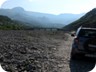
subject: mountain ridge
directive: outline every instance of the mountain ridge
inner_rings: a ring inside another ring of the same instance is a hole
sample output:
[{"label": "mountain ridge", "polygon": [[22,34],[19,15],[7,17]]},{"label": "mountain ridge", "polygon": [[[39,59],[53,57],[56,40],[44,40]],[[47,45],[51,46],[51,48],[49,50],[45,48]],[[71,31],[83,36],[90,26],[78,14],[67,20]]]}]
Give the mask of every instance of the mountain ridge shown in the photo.
[{"label": "mountain ridge", "polygon": [[20,22],[12,20],[8,17],[6,16],[0,15],[0,30],[17,30],[28,29],[28,26],[25,25]]},{"label": "mountain ridge", "polygon": [[79,26],[85,27],[89,27],[96,28],[96,8],[93,9],[87,13],[82,17],[74,22],[70,24],[65,26],[63,29],[66,30],[77,30],[77,28],[81,27]]},{"label": "mountain ridge", "polygon": [[43,13],[33,12],[27,11],[23,9],[20,7],[15,7],[17,8],[9,9],[0,9],[0,15],[4,15],[9,17],[13,20],[16,20],[24,22],[27,24],[31,25],[29,26],[38,27],[46,27],[51,28],[49,27],[56,28],[61,28],[65,26],[67,24],[73,21],[78,19],[78,16],[77,18],[75,17],[74,19],[74,17],[70,15],[71,16],[66,16],[66,19],[62,14],[63,18],[62,19],[61,15],[56,15]]}]

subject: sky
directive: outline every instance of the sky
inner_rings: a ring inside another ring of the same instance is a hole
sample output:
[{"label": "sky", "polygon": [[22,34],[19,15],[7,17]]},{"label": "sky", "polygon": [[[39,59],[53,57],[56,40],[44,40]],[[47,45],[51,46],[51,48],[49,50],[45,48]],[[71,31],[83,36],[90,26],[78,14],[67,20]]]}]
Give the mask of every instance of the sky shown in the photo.
[{"label": "sky", "polygon": [[71,13],[76,14],[85,13],[91,10],[96,7],[96,0],[0,0],[0,7],[3,8],[11,8],[9,9],[16,7],[23,7],[25,10],[30,11],[38,12],[45,13],[56,14],[67,13]]}]

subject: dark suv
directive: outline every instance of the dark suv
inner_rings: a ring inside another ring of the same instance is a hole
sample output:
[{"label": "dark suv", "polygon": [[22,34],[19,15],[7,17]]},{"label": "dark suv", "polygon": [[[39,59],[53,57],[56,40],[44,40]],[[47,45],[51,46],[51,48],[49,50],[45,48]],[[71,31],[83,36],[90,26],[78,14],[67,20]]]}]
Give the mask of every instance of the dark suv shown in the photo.
[{"label": "dark suv", "polygon": [[96,28],[86,28],[82,27],[78,28],[78,29],[75,36],[73,34],[71,35],[75,37],[72,45],[71,58],[72,59],[81,58],[79,57],[85,56],[92,57],[96,57]]}]

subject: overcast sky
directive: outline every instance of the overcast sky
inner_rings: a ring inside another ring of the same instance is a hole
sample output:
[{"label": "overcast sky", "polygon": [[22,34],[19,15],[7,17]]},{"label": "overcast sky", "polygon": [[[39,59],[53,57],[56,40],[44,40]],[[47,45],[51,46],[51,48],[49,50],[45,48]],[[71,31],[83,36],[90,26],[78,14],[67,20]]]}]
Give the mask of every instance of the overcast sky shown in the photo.
[{"label": "overcast sky", "polygon": [[38,12],[47,13],[55,14],[66,13],[71,13],[76,14],[83,13],[87,12],[96,7],[96,0],[0,0],[0,6],[3,8],[11,8],[19,6],[24,8],[25,10],[30,11]]}]

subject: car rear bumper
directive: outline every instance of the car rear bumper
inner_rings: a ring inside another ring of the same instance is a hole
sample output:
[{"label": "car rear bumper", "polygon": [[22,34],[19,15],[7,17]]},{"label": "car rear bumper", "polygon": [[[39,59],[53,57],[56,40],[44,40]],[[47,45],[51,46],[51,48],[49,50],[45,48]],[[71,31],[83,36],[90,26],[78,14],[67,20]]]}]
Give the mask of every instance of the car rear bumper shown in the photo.
[{"label": "car rear bumper", "polygon": [[89,57],[95,57],[96,59],[96,53],[91,53],[87,52],[84,50],[80,50],[77,48],[73,48],[72,51],[73,56],[74,55],[78,54],[83,55]]},{"label": "car rear bumper", "polygon": [[78,48],[72,48],[72,51],[75,55],[75,53],[78,54],[76,53],[80,54],[78,53],[86,54],[87,52],[83,50],[79,50]]}]

